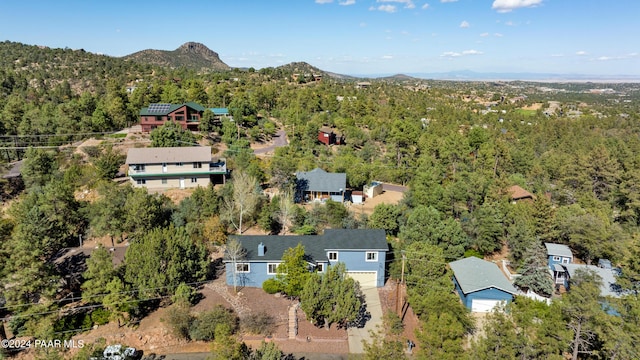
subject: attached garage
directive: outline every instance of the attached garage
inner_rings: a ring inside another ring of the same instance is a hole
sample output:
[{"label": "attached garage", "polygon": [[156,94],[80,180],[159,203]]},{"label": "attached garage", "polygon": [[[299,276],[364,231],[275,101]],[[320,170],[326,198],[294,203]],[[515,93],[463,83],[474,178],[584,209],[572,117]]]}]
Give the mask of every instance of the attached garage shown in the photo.
[{"label": "attached garage", "polygon": [[347,271],[347,275],[360,283],[361,288],[368,288],[377,287],[377,271]]},{"label": "attached garage", "polygon": [[512,301],[517,291],[495,263],[489,262],[475,257],[471,257],[452,262],[449,264],[454,274],[454,281],[456,289],[464,305],[473,312],[490,312],[497,306]]},{"label": "attached garage", "polygon": [[498,300],[476,299],[472,299],[471,304],[471,311],[474,312],[482,312],[480,313],[491,312],[496,307],[500,305],[505,303],[505,301]]}]

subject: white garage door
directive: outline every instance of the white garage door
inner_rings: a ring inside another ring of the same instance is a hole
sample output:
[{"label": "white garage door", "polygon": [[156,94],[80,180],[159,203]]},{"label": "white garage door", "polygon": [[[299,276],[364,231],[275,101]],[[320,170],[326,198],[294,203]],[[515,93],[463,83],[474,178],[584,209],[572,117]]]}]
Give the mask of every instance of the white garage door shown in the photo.
[{"label": "white garage door", "polygon": [[360,272],[352,271],[348,272],[347,271],[347,275],[360,283],[361,288],[369,288],[377,286],[377,272]]},{"label": "white garage door", "polygon": [[503,301],[497,300],[477,299],[473,299],[472,302],[472,307],[471,311],[474,312],[491,312],[494,308],[495,307],[503,303]]}]

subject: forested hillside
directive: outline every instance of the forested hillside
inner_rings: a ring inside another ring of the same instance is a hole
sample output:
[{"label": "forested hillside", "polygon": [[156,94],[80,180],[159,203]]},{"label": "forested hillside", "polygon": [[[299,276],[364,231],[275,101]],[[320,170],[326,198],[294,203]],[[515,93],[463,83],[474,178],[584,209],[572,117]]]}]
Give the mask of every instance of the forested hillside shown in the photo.
[{"label": "forested hillside", "polygon": [[[640,338],[637,291],[640,274],[640,84],[544,84],[521,82],[446,82],[397,77],[370,81],[371,87],[357,87],[355,79],[293,77],[295,66],[204,73],[159,67],[68,49],[51,49],[3,41],[0,45],[0,160],[5,164],[26,157],[23,172],[26,188],[5,211],[0,226],[0,313],[16,333],[53,339],[70,330],[86,329],[85,314],[61,311],[75,298],[107,310],[109,319],[127,322],[142,318],[172,296],[180,284],[198,284],[214,276],[206,257],[211,248],[225,242],[238,217],[268,233],[317,233],[326,228],[384,228],[396,258],[389,266],[392,279],[401,277],[400,251],[407,253],[409,301],[422,321],[418,356],[425,358],[559,358],[579,347],[581,358],[634,358],[636,341]],[[109,147],[93,149],[83,157],[59,150],[58,146],[122,129],[136,123],[140,109],[151,103],[181,103],[192,101],[207,107],[228,107],[236,122],[203,121],[197,138],[216,146],[223,142],[230,166],[239,176],[220,188],[199,189],[176,205],[164,196],[113,184],[110,180],[124,160]],[[568,244],[581,262],[592,263],[606,257],[623,270],[619,283],[632,294],[608,303],[616,311],[604,312],[588,275],[570,296],[556,294],[546,278],[534,278],[521,285],[560,299],[549,306],[517,300],[509,314],[489,317],[487,338],[465,348],[466,336],[478,329],[457,299],[446,263],[467,256],[507,256],[514,272],[540,267],[544,241]],[[291,204],[287,196],[294,172],[316,168],[346,173],[349,188],[358,189],[373,180],[409,186],[400,205],[379,205],[368,219],[333,202],[307,210],[296,206],[284,217],[275,215]],[[72,278],[55,261],[58,252],[76,243],[79,235],[131,241],[124,266],[111,267],[109,254],[92,255],[86,273]],[[240,187],[255,189],[255,184],[281,190],[283,195],[271,199],[256,193],[250,212],[238,214],[235,205]],[[270,156],[256,158],[249,144],[268,141],[278,128],[285,130],[290,143]],[[345,145],[325,146],[316,140],[321,126],[330,126],[345,137]],[[535,195],[536,201],[514,203],[507,188],[517,184]],[[94,202],[79,198],[73,194],[88,188],[100,194]],[[185,267],[166,265],[169,258]],[[577,323],[589,332],[576,332]]]}]

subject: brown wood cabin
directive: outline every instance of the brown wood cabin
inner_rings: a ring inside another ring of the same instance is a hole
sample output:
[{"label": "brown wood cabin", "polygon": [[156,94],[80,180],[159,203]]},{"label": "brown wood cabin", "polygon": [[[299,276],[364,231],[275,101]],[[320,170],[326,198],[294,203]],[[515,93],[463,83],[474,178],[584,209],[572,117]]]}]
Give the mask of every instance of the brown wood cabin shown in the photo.
[{"label": "brown wood cabin", "polygon": [[512,186],[508,188],[508,193],[510,194],[512,202],[514,203],[520,201],[532,201],[536,199],[535,195],[534,195],[521,187],[517,185]]},{"label": "brown wood cabin", "polygon": [[335,132],[327,126],[324,126],[319,129],[318,136],[318,141],[326,145],[344,145],[344,140],[342,134]]},{"label": "brown wood cabin", "polygon": [[196,103],[190,102],[181,104],[152,104],[140,110],[140,121],[142,132],[149,132],[154,129],[161,126],[168,121],[174,121],[181,125],[183,129],[188,130],[197,131],[201,119],[206,108]]}]

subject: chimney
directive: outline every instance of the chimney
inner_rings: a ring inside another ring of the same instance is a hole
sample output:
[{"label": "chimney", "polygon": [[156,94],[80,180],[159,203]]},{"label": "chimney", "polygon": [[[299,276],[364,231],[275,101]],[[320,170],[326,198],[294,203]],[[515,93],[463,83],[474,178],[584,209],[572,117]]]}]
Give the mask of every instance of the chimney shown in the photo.
[{"label": "chimney", "polygon": [[265,252],[265,247],[263,243],[261,242],[258,246],[258,256],[264,256]]}]

